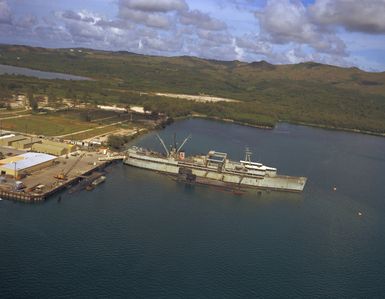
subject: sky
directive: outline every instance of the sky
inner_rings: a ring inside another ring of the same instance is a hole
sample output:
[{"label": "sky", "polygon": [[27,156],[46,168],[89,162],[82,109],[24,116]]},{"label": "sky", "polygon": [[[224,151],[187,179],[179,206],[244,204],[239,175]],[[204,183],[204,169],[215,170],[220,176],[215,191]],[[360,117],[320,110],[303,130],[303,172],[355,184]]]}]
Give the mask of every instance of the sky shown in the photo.
[{"label": "sky", "polygon": [[144,54],[167,56],[178,56],[185,55],[211,59],[224,60],[257,61],[264,60],[276,64],[286,64],[312,61],[346,67],[358,67],[367,71],[385,71],[385,0],[207,0],[0,0],[0,44],[19,44],[55,48],[83,47],[97,49],[126,51]]}]

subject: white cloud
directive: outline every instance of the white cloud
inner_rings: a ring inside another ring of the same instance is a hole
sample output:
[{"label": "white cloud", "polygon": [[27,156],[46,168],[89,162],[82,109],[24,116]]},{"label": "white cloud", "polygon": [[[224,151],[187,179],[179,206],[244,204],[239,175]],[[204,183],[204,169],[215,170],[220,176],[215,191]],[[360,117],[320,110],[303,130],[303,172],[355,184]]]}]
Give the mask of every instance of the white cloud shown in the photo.
[{"label": "white cloud", "polygon": [[160,28],[169,28],[171,24],[170,20],[168,15],[160,13],[147,13],[139,10],[135,10],[124,7],[122,7],[119,12],[119,16],[123,19],[151,27]]},{"label": "white cloud", "polygon": [[162,12],[179,11],[186,10],[188,7],[184,0],[119,0],[119,7],[146,12]]},{"label": "white cloud", "polygon": [[308,45],[319,52],[333,54],[345,55],[345,44],[335,33],[326,31],[321,27],[314,24],[308,14],[307,8],[300,1],[280,0],[269,0],[266,6],[263,10],[257,11],[255,14],[260,23],[261,37],[276,44],[280,44],[295,43]]},{"label": "white cloud", "polygon": [[206,13],[204,13],[198,10],[192,10],[190,11],[186,11],[181,13],[180,18],[180,22],[185,25],[192,25],[197,27],[198,28],[208,30],[214,30],[214,31],[227,29],[227,27],[226,23],[217,19],[210,17],[210,15]]},{"label": "white cloud", "polygon": [[237,46],[253,54],[271,55],[273,49],[271,44],[265,41],[258,40],[258,37],[254,35],[249,34],[245,34],[245,35],[238,37],[236,37],[236,42]]},{"label": "white cloud", "polygon": [[0,0],[0,24],[11,24],[12,22],[12,17],[10,9],[6,1],[4,0]]},{"label": "white cloud", "polygon": [[314,20],[325,26],[340,26],[349,31],[381,34],[385,34],[385,0],[317,0],[309,9]]},{"label": "white cloud", "polygon": [[[385,44],[379,39],[373,39],[374,34],[383,34],[385,0],[360,1],[344,0],[315,0],[314,4],[305,6],[298,0],[268,0],[256,3],[250,0],[218,1],[203,4],[189,0],[191,7],[187,4],[187,0],[110,0],[116,5],[114,13],[94,10],[97,6],[84,10],[61,10],[54,13],[29,10],[28,14],[17,13],[13,2],[0,0],[0,42],[32,43],[36,45],[61,46],[80,46],[111,50],[126,50],[144,54],[167,55],[188,55],[221,60],[232,60],[236,59],[245,61],[266,60],[272,63],[293,63],[307,61],[314,61],[345,66],[358,65],[363,68],[367,65],[378,66],[375,62],[382,63],[381,58],[370,58],[368,53],[372,50],[381,51]],[[366,53],[360,52],[363,58],[357,59],[359,49],[366,49]],[[355,31],[367,33],[354,33],[346,31]],[[243,15],[247,21],[240,21]],[[356,52],[354,60],[352,52]]]},{"label": "white cloud", "polygon": [[236,54],[236,59],[242,61],[240,60],[244,60],[244,58],[245,52],[243,48],[238,47],[237,42],[236,44],[236,40],[234,37],[232,40],[232,45],[234,48],[234,50]]}]

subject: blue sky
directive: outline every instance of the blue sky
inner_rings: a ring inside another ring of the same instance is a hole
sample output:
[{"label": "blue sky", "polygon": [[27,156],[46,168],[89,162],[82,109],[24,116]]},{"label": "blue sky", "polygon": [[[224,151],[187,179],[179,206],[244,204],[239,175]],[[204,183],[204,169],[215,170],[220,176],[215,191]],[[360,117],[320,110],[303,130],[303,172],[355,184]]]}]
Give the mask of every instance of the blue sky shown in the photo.
[{"label": "blue sky", "polygon": [[109,50],[125,50],[138,53],[167,56],[182,55],[189,55],[212,59],[249,61],[264,60],[277,64],[296,63],[306,61],[314,61],[347,67],[356,66],[367,71],[385,71],[385,0],[259,0],[100,0],[49,0],[0,0],[0,43],[11,44],[22,44],[47,47],[85,47]]}]

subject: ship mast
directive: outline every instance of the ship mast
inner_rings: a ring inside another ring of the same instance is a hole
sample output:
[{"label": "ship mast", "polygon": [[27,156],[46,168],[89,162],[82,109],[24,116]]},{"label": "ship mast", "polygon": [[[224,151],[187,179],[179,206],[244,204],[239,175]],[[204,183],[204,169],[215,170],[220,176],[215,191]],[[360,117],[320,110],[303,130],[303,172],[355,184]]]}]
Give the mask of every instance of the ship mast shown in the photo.
[{"label": "ship mast", "polygon": [[251,157],[252,153],[249,148],[250,147],[246,147],[245,150],[245,161],[247,162],[251,162]]}]

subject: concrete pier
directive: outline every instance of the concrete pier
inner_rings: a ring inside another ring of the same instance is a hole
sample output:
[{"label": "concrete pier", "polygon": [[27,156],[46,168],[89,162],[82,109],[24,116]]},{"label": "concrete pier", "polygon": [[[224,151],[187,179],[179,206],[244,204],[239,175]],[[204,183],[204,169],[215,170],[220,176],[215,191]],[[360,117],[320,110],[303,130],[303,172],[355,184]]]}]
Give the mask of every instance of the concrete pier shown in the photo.
[{"label": "concrete pier", "polygon": [[[85,177],[96,171],[100,171],[114,161],[99,161],[100,155],[93,152],[86,152],[82,158],[78,161],[79,156],[59,157],[58,161],[56,164],[33,173],[22,179],[21,180],[26,187],[22,190],[14,190],[14,180],[10,179],[0,185],[0,198],[26,202],[41,202],[53,195],[77,183]],[[63,171],[64,173],[74,165],[76,166],[68,173],[66,180],[60,180],[54,177]],[[39,186],[42,188],[37,188]]]}]

